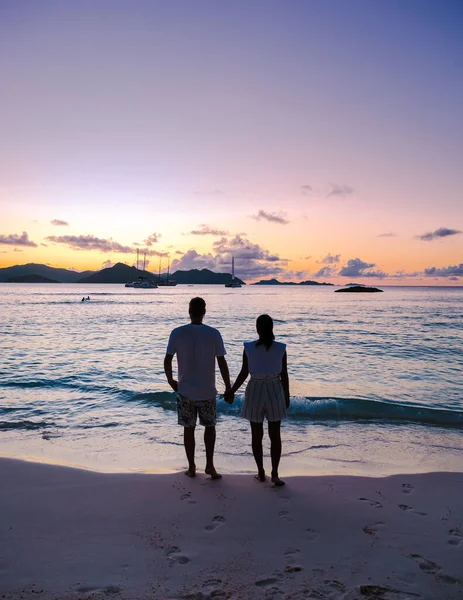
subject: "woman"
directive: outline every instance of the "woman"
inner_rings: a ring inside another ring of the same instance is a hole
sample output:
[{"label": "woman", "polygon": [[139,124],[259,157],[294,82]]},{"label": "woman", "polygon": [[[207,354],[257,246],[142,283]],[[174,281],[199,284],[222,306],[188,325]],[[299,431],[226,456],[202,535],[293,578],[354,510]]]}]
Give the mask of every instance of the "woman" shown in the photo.
[{"label": "woman", "polygon": [[268,419],[268,431],[271,442],[271,460],[272,466],[271,481],[278,486],[282,486],[286,483],[279,478],[278,470],[281,454],[281,444],[280,429],[281,419],[286,416],[286,410],[290,405],[289,384],[287,365],[286,345],[276,341],[273,332],[273,319],[268,315],[264,314],[257,318],[256,325],[258,340],[244,343],[243,361],[241,370],[235,382],[227,396],[232,398],[250,373],[251,377],[246,389],[241,416],[249,420],[251,424],[253,454],[258,468],[256,479],[261,482],[265,481],[265,471],[263,465],[263,450],[262,446],[264,417]]}]

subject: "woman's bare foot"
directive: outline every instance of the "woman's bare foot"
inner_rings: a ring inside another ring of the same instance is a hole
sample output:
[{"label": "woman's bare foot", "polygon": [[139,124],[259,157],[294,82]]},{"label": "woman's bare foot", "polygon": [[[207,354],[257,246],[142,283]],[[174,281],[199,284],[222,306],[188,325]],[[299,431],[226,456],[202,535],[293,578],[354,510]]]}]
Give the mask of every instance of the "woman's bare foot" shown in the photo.
[{"label": "woman's bare foot", "polygon": [[259,469],[257,475],[255,475],[255,479],[256,479],[260,482],[265,482],[266,478],[265,475],[265,470],[263,469]]},{"label": "woman's bare foot", "polygon": [[281,479],[279,478],[278,474],[272,474],[271,478],[272,484],[273,482],[275,486],[280,487],[285,485],[285,482]]},{"label": "woman's bare foot", "polygon": [[218,479],[222,478],[222,475],[218,473],[214,467],[206,467],[205,472],[208,475],[210,475],[211,479]]},{"label": "woman's bare foot", "polygon": [[196,467],[189,467],[187,471],[185,471],[185,475],[186,475],[191,478],[194,478],[196,475]]}]

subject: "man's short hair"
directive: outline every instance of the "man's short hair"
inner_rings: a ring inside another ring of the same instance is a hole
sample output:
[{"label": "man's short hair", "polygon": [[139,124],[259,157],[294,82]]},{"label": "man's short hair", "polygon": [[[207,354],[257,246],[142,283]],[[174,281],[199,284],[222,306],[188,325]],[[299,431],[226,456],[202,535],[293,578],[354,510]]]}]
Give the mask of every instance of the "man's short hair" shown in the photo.
[{"label": "man's short hair", "polygon": [[199,297],[195,297],[190,300],[189,305],[189,314],[193,317],[199,317],[203,316],[206,312],[206,304],[203,298]]}]

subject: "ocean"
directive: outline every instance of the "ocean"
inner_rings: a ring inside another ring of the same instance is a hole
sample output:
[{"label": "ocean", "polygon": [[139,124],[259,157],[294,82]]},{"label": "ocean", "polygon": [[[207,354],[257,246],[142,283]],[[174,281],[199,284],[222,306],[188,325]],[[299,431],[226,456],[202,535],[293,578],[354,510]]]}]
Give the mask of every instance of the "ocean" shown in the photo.
[{"label": "ocean", "polygon": [[[105,471],[173,472],[185,466],[181,427],[176,424],[176,400],[165,379],[162,366],[170,329],[188,322],[188,299],[200,295],[207,301],[206,323],[219,329],[224,338],[232,380],[240,371],[243,341],[255,339],[255,318],[265,312],[274,318],[276,339],[287,344],[291,397],[289,417],[282,425],[283,454],[280,469],[282,475],[320,473],[380,476],[395,473],[438,471],[463,471],[463,288],[421,287],[384,287],[383,294],[335,294],[333,287],[251,286],[231,290],[221,286],[181,286],[151,290],[127,289],[122,285],[34,284],[0,284],[0,454]],[[223,472],[254,472],[248,423],[239,417],[244,385],[231,407],[219,396],[224,389],[218,373],[218,413],[216,467]],[[204,465],[204,454],[198,426],[197,455],[198,469]],[[263,447],[268,455],[268,436]],[[88,294],[91,302],[80,302]]]}]

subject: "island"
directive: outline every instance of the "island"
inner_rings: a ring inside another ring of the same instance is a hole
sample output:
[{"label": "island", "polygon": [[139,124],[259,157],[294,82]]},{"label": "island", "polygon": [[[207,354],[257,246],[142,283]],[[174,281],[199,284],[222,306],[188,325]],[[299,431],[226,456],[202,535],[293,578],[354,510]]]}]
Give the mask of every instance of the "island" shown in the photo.
[{"label": "island", "polygon": [[370,293],[383,292],[383,290],[374,287],[370,287],[362,285],[354,285],[356,286],[352,286],[335,290],[335,292],[343,292],[364,293]]},{"label": "island", "polygon": [[6,283],[60,283],[59,281],[52,279],[36,274],[27,274],[29,275],[15,276],[11,277],[7,279]]},{"label": "island", "polygon": [[294,281],[286,282],[281,282],[274,278],[266,280],[262,280],[251,285],[286,285],[286,286],[290,285],[295,286],[293,285],[312,286],[332,286],[335,285],[331,283],[312,281],[314,280],[309,280],[298,282],[292,282]]}]

